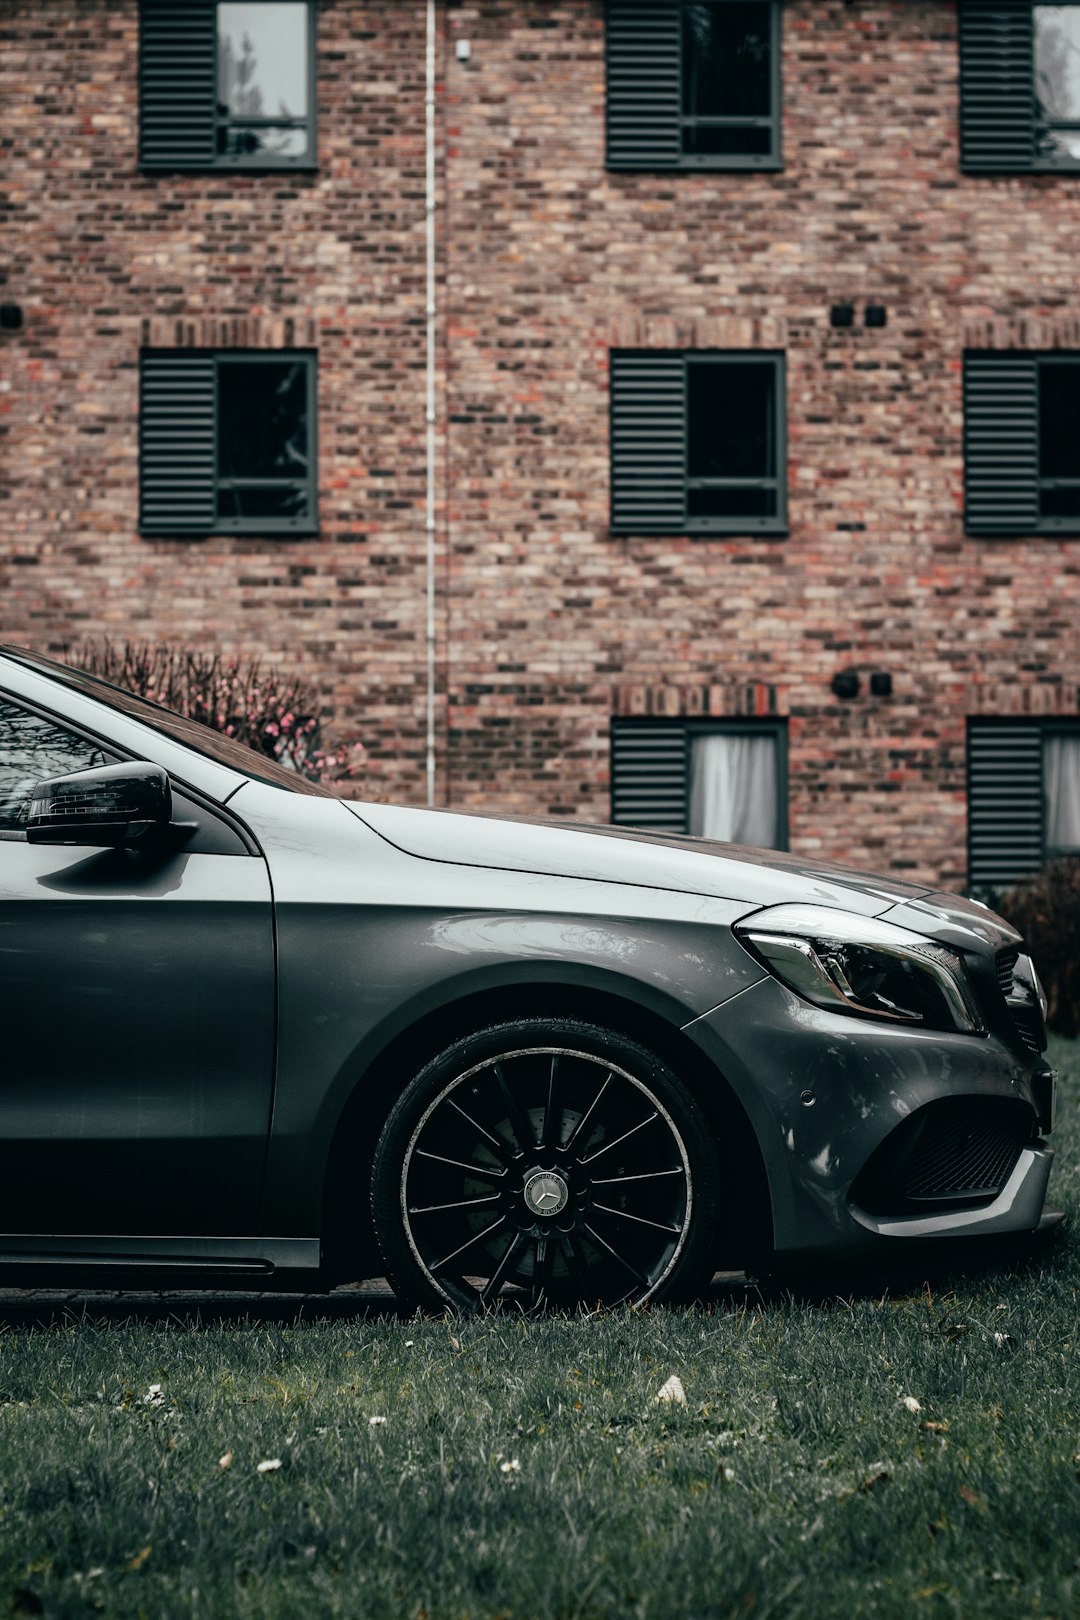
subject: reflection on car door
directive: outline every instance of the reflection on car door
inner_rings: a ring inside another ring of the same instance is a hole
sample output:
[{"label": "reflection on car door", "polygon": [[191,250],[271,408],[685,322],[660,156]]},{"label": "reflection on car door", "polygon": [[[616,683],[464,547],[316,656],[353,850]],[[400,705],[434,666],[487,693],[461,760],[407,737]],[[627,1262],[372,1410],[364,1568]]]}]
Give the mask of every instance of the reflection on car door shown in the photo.
[{"label": "reflection on car door", "polygon": [[31,780],[112,761],[107,749],[0,697],[0,1000],[4,1019],[3,1061],[0,1067],[0,1231],[10,1234],[249,1234],[256,1230],[272,1098],[275,994],[270,886],[264,860],[233,826],[200,803],[199,829],[185,846],[145,852],[27,844],[23,827]]}]

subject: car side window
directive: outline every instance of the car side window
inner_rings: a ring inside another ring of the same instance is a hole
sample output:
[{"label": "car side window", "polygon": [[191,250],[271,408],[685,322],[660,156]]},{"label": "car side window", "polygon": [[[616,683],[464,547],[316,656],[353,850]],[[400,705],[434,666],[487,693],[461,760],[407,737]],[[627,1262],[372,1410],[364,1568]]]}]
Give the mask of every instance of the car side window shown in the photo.
[{"label": "car side window", "polygon": [[49,719],[24,708],[3,695],[0,699],[0,835],[22,832],[25,827],[33,787],[43,779],[104,765],[113,762],[101,746],[65,729]]}]

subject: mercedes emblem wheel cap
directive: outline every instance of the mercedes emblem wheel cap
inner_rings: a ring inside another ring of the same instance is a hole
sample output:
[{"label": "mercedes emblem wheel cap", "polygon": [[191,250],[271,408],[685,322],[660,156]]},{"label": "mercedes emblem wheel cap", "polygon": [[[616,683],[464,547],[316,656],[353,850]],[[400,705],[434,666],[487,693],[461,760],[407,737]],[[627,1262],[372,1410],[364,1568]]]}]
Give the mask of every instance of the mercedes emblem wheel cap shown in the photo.
[{"label": "mercedes emblem wheel cap", "polygon": [[569,1198],[569,1190],[566,1182],[561,1175],[553,1171],[538,1169],[528,1175],[525,1180],[523,1194],[527,1208],[533,1215],[550,1218],[556,1216],[565,1208]]}]

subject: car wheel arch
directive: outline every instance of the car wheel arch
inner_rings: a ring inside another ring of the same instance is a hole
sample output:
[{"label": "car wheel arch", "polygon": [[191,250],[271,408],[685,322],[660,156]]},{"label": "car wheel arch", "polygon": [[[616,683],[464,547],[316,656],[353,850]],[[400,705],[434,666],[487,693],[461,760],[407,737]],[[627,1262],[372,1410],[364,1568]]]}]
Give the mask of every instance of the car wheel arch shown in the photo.
[{"label": "car wheel arch", "polygon": [[506,986],[467,995],[397,1031],[355,1077],[332,1134],[325,1164],[322,1226],[324,1265],[329,1275],[341,1281],[378,1274],[380,1263],[371,1221],[367,1193],[376,1140],[405,1081],[456,1040],[487,1027],[533,1017],[577,1018],[616,1030],[643,1045],[678,1072],[703,1112],[723,1154],[725,1170],[736,1180],[732,1199],[742,1214],[737,1249],[718,1248],[717,1265],[723,1267],[758,1266],[772,1250],[772,1214],[763,1154],[751,1121],[735,1091],[692,1040],[653,1009],[610,990],[549,982]]}]

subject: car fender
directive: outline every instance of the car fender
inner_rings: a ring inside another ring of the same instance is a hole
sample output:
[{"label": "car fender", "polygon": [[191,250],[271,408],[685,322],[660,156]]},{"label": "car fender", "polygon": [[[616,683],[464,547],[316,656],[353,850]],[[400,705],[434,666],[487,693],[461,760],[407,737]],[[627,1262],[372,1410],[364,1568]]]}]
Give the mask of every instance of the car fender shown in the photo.
[{"label": "car fender", "polygon": [[[556,1008],[560,988],[613,996],[647,1009],[675,1030],[762,978],[764,972],[734,940],[729,925],[747,909],[745,903],[608,882],[482,869],[418,859],[392,847],[340,806],[317,800],[291,801],[287,823],[270,796],[243,791],[238,805],[266,853],[273,883],[278,964],[278,1063],[265,1195],[279,1231],[312,1233],[321,1207],[326,1162],[338,1123],[354,1093],[390,1047],[409,1030],[431,1031],[431,1051],[438,1050],[440,1025],[461,1001],[550,984]],[[297,836],[306,817],[312,837]]]}]

